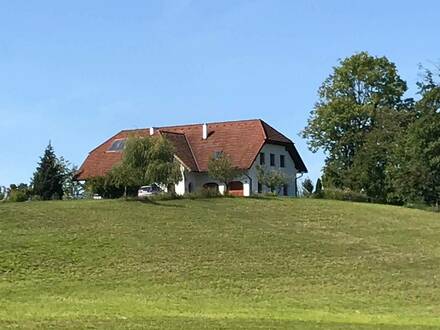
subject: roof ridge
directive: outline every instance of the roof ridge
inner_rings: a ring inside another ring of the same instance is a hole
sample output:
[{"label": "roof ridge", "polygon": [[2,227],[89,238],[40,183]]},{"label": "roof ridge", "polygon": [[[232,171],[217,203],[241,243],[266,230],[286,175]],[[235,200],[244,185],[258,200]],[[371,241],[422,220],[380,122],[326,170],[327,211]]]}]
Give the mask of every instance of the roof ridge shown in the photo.
[{"label": "roof ridge", "polygon": [[156,129],[160,132],[159,133],[173,134],[180,135],[184,135],[185,137],[185,133],[181,132],[175,132],[164,130],[160,128]]},{"label": "roof ridge", "polygon": [[[234,120],[215,122],[205,122],[209,125],[230,124],[244,122],[248,122],[263,121],[260,119],[255,119],[250,119]],[[172,128],[177,128],[193,126],[200,126],[204,124],[203,121],[202,123],[182,124],[177,125],[161,126],[151,126],[159,130],[164,130]],[[121,131],[121,132],[138,131],[148,130],[150,128],[148,127],[145,128],[127,129]]]}]

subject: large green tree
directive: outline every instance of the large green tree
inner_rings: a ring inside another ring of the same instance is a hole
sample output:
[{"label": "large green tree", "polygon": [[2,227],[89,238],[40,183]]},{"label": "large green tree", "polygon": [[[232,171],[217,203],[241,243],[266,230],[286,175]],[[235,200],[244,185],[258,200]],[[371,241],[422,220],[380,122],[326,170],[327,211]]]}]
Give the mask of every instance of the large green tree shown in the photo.
[{"label": "large green tree", "polygon": [[118,186],[133,187],[156,183],[156,184],[166,186],[171,189],[173,185],[181,180],[181,173],[179,164],[175,161],[174,154],[175,150],[173,144],[163,136],[150,136],[148,137],[130,137],[126,140],[122,161],[116,166],[112,170],[110,174],[112,182]]},{"label": "large green tree", "polygon": [[[379,174],[385,166],[380,162],[375,161],[384,153],[381,147],[375,150],[376,159],[368,159],[367,164],[363,161],[370,152],[363,146],[374,147],[376,139],[383,139],[384,143],[388,144],[393,135],[394,129],[382,129],[388,125],[388,118],[407,109],[402,99],[403,95],[407,89],[406,83],[399,77],[395,64],[391,62],[385,57],[370,56],[367,52],[362,52],[340,61],[338,66],[334,68],[332,73],[324,82],[318,91],[319,99],[311,113],[308,124],[301,134],[307,139],[310,149],[314,152],[322,149],[326,155],[324,171],[324,186],[333,186],[339,188],[348,188],[358,190],[368,190],[377,191],[374,187],[367,186],[377,178],[383,183],[383,179]],[[360,171],[365,179],[359,180],[353,180],[358,176]],[[383,198],[384,191],[373,193]],[[368,168],[355,168],[358,164]],[[386,134],[385,138],[379,135]],[[388,145],[382,147],[388,149]]]},{"label": "large green tree", "polygon": [[416,104],[417,118],[408,128],[404,135],[402,135],[397,145],[393,160],[389,167],[389,181],[394,189],[391,195],[392,198],[406,202],[424,202],[439,207],[440,199],[440,82],[435,81],[434,74],[430,71],[426,71],[424,80],[418,84],[421,99]]},{"label": "large green tree", "polygon": [[56,156],[53,148],[50,142],[46,148],[43,156],[41,157],[36,170],[31,181],[32,193],[44,200],[57,199],[61,199],[63,196],[64,169],[58,158]]}]

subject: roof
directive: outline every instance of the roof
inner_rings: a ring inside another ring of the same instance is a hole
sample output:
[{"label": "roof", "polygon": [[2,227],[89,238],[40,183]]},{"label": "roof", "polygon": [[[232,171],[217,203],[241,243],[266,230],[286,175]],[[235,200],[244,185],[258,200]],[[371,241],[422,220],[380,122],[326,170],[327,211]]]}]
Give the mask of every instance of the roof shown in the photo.
[{"label": "roof", "polygon": [[[267,143],[277,144],[285,146],[295,163],[298,172],[308,172],[299,154],[291,140],[260,119],[248,120],[208,123],[208,137],[205,141],[202,137],[203,124],[197,124],[161,127],[155,128],[155,134],[162,134],[173,143],[176,150],[176,156],[190,171],[201,172],[207,172],[209,160],[215,152],[221,151],[229,156],[234,166],[244,169],[250,168],[262,147]],[[115,140],[126,138],[130,135],[139,136],[149,136],[151,130],[147,129],[125,130],[118,133],[91,151],[77,173],[77,180],[83,180],[93,177],[105,175],[110,169],[122,159],[122,152],[108,152],[109,148]]]}]

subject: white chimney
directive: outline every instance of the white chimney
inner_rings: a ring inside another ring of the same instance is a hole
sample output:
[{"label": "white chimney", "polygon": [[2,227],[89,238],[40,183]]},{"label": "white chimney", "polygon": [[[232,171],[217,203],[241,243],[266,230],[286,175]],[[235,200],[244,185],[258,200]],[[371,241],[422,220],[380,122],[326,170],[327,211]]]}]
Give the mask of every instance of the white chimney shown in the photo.
[{"label": "white chimney", "polygon": [[155,132],[154,127],[150,127],[149,132],[150,130],[150,136],[153,135],[154,135],[154,130]]},{"label": "white chimney", "polygon": [[203,140],[206,140],[208,137],[208,126],[205,122],[202,127],[203,129],[202,136]]}]

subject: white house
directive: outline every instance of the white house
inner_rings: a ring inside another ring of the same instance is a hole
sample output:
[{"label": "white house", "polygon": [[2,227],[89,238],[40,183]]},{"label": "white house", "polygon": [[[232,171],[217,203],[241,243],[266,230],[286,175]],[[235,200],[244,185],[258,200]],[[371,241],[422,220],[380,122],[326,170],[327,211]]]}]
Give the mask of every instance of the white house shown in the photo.
[{"label": "white house", "polygon": [[278,170],[284,173],[288,179],[287,184],[281,189],[280,194],[287,196],[297,196],[297,178],[299,173],[306,173],[307,169],[304,164],[292,141],[262,120],[256,120],[248,120],[175,126],[130,130],[123,130],[91,151],[77,173],[77,180],[87,180],[91,178],[105,175],[111,168],[121,160],[125,141],[129,135],[144,136],[159,134],[163,135],[173,143],[176,151],[175,158],[180,163],[183,180],[174,186],[176,193],[181,195],[206,187],[218,188],[221,193],[225,191],[224,185],[210,178],[208,174],[208,162],[213,156],[223,153],[229,156],[234,166],[243,169],[245,174],[229,184],[229,192],[234,195],[243,196],[266,192],[270,190],[259,182],[257,176],[257,166],[262,166],[270,170]]}]

